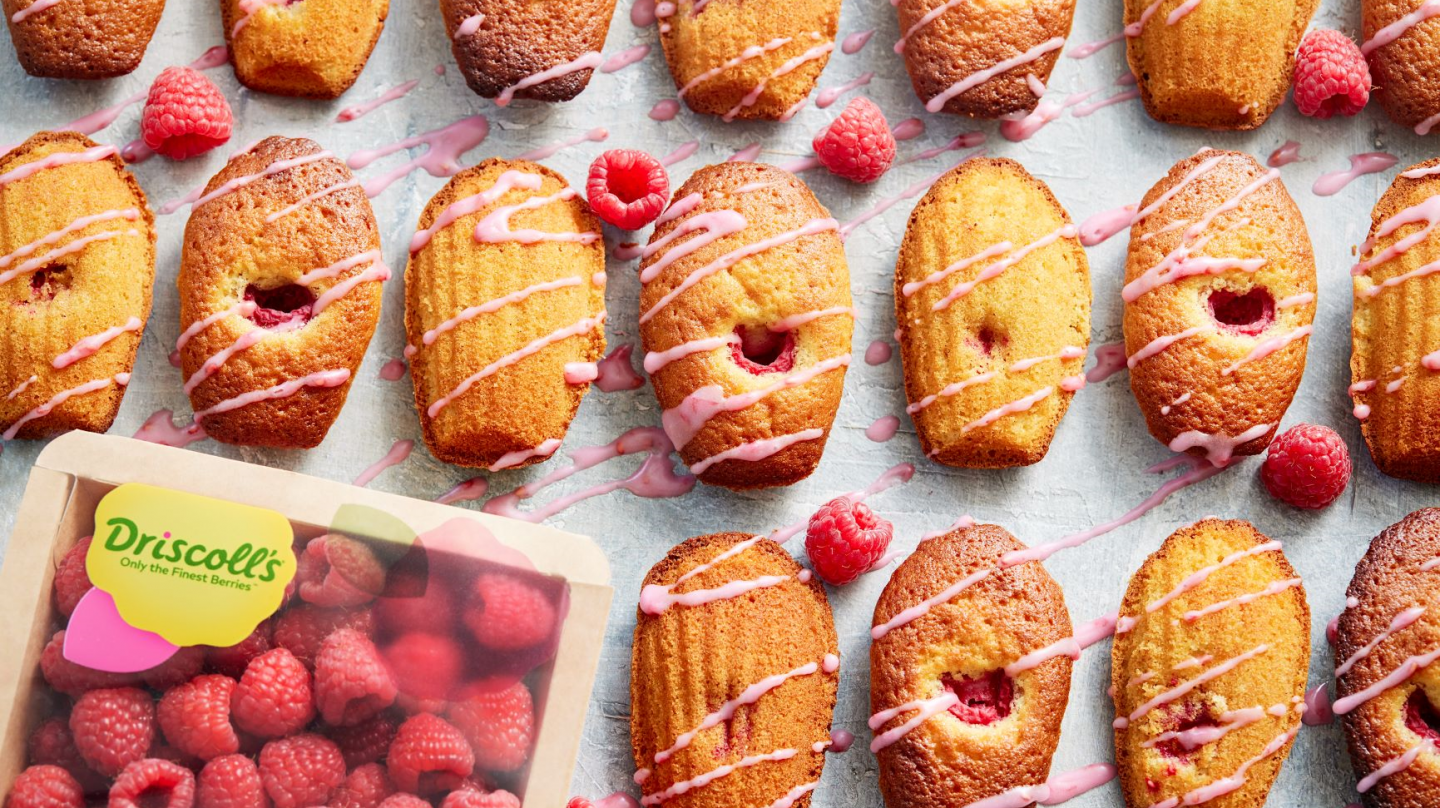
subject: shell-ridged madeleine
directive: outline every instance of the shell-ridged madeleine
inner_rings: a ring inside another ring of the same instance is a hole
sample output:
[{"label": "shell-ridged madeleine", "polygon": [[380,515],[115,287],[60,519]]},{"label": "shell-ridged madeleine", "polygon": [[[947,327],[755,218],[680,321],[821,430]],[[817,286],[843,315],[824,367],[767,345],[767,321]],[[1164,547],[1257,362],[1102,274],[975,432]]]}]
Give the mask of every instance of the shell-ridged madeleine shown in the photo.
[{"label": "shell-ridged madeleine", "polygon": [[[1429,134],[1440,120],[1440,85],[1435,78],[1440,72],[1440,22],[1432,18],[1422,19],[1407,27],[1404,22],[1425,5],[1425,0],[1361,0],[1362,31],[1376,99],[1395,122],[1414,129],[1420,134]],[[1396,25],[1401,26],[1396,37],[1375,38],[1381,30]]]},{"label": "shell-ridged madeleine", "polygon": [[837,410],[850,357],[853,316],[848,267],[835,220],[796,176],[771,166],[739,162],[706,167],[693,174],[658,221],[641,265],[640,328],[646,360],[666,431],[701,482],[737,489],[788,485],[808,476],[818,465]]},{"label": "shell-ridged madeleine", "polygon": [[67,0],[36,10],[39,0],[4,0],[0,2],[20,64],[30,75],[46,78],[79,79],[108,79],[131,73],[141,62],[164,10],[166,0]]},{"label": "shell-ridged madeleine", "polygon": [[[1049,773],[1069,695],[1072,660],[1061,653],[1032,665],[1015,665],[1021,658],[1071,638],[1072,626],[1060,587],[1040,564],[1022,564],[991,574],[909,622],[902,622],[905,611],[936,597],[967,577],[996,566],[1004,554],[1025,548],[1014,536],[996,525],[978,525],[925,541],[897,568],[877,602],[872,624],[891,629],[871,644],[871,714],[890,710],[894,715],[874,729],[877,744],[894,740],[877,751],[880,784],[887,808],[945,808],[969,805],[1016,788],[1044,783]],[[919,706],[928,702],[943,708],[902,736],[900,727],[924,714]]]},{"label": "shell-ridged madeleine", "polygon": [[437,459],[463,466],[509,468],[540,462],[555,452],[589,387],[588,380],[571,376],[566,365],[596,362],[604,353],[604,251],[599,222],[586,203],[558,173],[536,163],[491,158],[458,174],[429,202],[421,216],[406,275],[406,327],[415,397],[426,445]]},{"label": "shell-ridged madeleine", "polygon": [[1259,3],[1228,0],[1124,0],[1129,67],[1137,79],[1142,101],[1149,115],[1159,122],[1214,129],[1247,130],[1259,127],[1282,102],[1291,85],[1295,52],[1320,0],[1271,0]]},{"label": "shell-ridged madeleine", "polygon": [[840,0],[793,0],[785,3],[755,2],[744,0],[677,0],[673,15],[660,19],[661,45],[680,96],[693,111],[733,119],[780,119],[812,91],[833,50],[841,6]]},{"label": "shell-ridged madeleine", "polygon": [[309,449],[319,444],[340,412],[380,316],[382,282],[391,276],[381,254],[378,226],[368,199],[344,163],[306,138],[269,137],[227,163],[209,182],[187,221],[179,278],[181,332],[188,335],[178,353],[192,407],[209,436],[225,443]]},{"label": "shell-ridged madeleine", "polygon": [[1278,170],[1264,168],[1247,154],[1207,149],[1176,164],[1144,197],[1131,230],[1124,289],[1124,336],[1132,390],[1153,436],[1173,450],[1201,453],[1217,465],[1264,450],[1301,382],[1315,310],[1316,272],[1312,247],[1300,212],[1281,181]]},{"label": "shell-ridged madeleine", "polygon": [[1401,173],[1375,206],[1368,240],[1362,246],[1355,271],[1352,329],[1352,394],[1356,402],[1355,414],[1362,418],[1362,432],[1377,468],[1389,476],[1425,482],[1440,482],[1440,376],[1440,277],[1427,274],[1423,268],[1440,259],[1440,242],[1425,231],[1440,219],[1440,158],[1416,165]]},{"label": "shell-ridged madeleine", "polygon": [[1112,655],[1116,762],[1127,806],[1168,808],[1203,803],[1214,808],[1261,808],[1299,729],[1310,657],[1310,615],[1303,586],[1280,547],[1245,521],[1208,519],[1177,531],[1133,575],[1123,600]]},{"label": "shell-ridged madeleine", "polygon": [[[630,728],[634,758],[646,803],[659,802],[670,808],[751,808],[781,804],[807,808],[823,768],[839,677],[837,636],[824,588],[774,541],[744,534],[722,533],[689,539],[674,548],[645,575],[632,648]],[[742,591],[720,590],[729,585]]]},{"label": "shell-ridged madeleine", "polygon": [[[155,261],[154,219],[143,191],[111,147],[100,147],[82,134],[42,132],[0,157],[0,358],[0,439],[46,437],[75,429],[99,432],[108,430],[119,408],[151,308]],[[74,392],[44,411],[40,410],[68,391]]]},{"label": "shell-ridged madeleine", "polygon": [[238,81],[253,90],[280,95],[327,99],[339,97],[356,82],[381,34],[389,9],[389,0],[310,0],[275,3],[252,2],[248,12],[240,0],[220,0],[224,30]]},{"label": "shell-ridged madeleine", "polygon": [[1075,0],[1026,0],[1006,3],[974,2],[955,3],[950,0],[899,0],[896,6],[902,38],[900,48],[915,91],[931,112],[945,112],[989,119],[1033,110],[1039,101],[1029,76],[1047,84],[1070,30],[1074,14]]},{"label": "shell-ridged madeleine", "polygon": [[[1355,773],[1364,788],[1365,808],[1425,808],[1440,804],[1440,754],[1432,744],[1440,741],[1440,666],[1429,665],[1390,688],[1381,683],[1412,657],[1430,658],[1440,649],[1440,574],[1434,570],[1435,559],[1440,557],[1440,509],[1428,508],[1414,512],[1376,536],[1357,568],[1346,594],[1354,605],[1341,612],[1336,630],[1335,661],[1345,673],[1338,676],[1336,710],[1343,711],[1342,720]],[[1412,762],[1397,771],[1393,763],[1409,758]]]},{"label": "shell-ridged madeleine", "polygon": [[1069,217],[1046,185],[1013,160],[976,158],[963,163],[936,182],[912,211],[896,265],[895,303],[909,408],[926,455],[946,465],[983,468],[1029,465],[1042,459],[1076,389],[1083,383],[1082,370],[1089,340],[1091,297],[1088,262]]},{"label": "shell-ridged madeleine", "polygon": [[[495,98],[509,90],[513,97],[551,102],[569,101],[579,95],[587,86],[603,49],[617,0],[570,0],[564,3],[518,2],[511,0],[440,0],[440,8],[454,57],[469,88],[484,98]],[[568,64],[577,68],[543,81],[513,90],[525,79]],[[582,67],[576,62],[591,53],[594,64]]]}]

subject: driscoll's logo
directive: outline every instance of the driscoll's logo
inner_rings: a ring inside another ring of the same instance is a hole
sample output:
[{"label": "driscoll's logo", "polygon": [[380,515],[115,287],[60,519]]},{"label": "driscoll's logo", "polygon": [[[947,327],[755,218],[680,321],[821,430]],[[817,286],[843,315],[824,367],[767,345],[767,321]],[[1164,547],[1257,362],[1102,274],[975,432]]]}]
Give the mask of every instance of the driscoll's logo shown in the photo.
[{"label": "driscoll's logo", "polygon": [[[133,555],[140,562],[121,562],[125,567],[147,566],[143,560],[147,555],[151,561],[183,566],[172,573],[184,575],[187,567],[201,578],[209,578],[212,583],[221,583],[219,576],[207,576],[204,571],[217,572],[225,570],[236,578],[266,582],[274,581],[285,562],[270,548],[257,548],[249,541],[229,550],[173,537],[169,530],[158,536],[142,532],[134,520],[123,517],[113,517],[106,523],[111,530],[104,543],[106,550]],[[249,588],[238,580],[233,585]]]}]

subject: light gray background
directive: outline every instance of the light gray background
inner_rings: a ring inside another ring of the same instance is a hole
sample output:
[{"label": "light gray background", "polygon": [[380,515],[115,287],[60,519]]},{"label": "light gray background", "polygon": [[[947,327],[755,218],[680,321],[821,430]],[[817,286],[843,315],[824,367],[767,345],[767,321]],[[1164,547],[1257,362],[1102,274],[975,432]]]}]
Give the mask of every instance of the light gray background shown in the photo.
[{"label": "light gray background", "polygon": [[[1358,118],[1324,122],[1301,117],[1289,103],[1255,133],[1217,133],[1157,125],[1132,101],[1078,119],[1068,114],[1025,143],[1006,143],[993,126],[924,113],[891,46],[898,37],[894,11],[884,0],[845,0],[840,35],[876,27],[876,38],[858,55],[832,57],[819,86],[836,86],[868,70],[878,74],[865,93],[884,108],[892,123],[916,115],[928,121],[926,136],[899,146],[902,158],[977,126],[990,134],[989,153],[1016,158],[1049,184],[1077,222],[1098,211],[1137,200],[1175,161],[1205,146],[1241,149],[1263,158],[1288,138],[1302,141],[1304,161],[1285,167],[1282,177],[1306,216],[1320,271],[1320,296],[1307,373],[1284,425],[1308,420],[1337,427],[1355,454],[1356,476],[1342,500],[1318,515],[1278,505],[1262,490],[1255,459],[1177,495],[1146,517],[1046,565],[1064,587],[1077,624],[1116,609],[1130,572],[1173,530],[1209,514],[1245,518],[1287,545],[1287,555],[1304,577],[1313,615],[1313,682],[1334,666],[1322,634],[1370,537],[1416,508],[1434,503],[1433,490],[1378,475],[1349,414],[1348,383],[1351,248],[1364,238],[1371,208],[1397,170],[1432,156],[1434,148],[1372,107]],[[1045,461],[1025,470],[964,472],[925,461],[907,419],[892,442],[872,444],[863,430],[882,414],[904,414],[899,359],[874,368],[860,360],[869,342],[893,332],[891,276],[912,199],[859,229],[847,242],[856,303],[855,356],[827,455],[814,477],[789,489],[740,494],[702,487],[682,499],[643,501],[623,492],[582,503],[551,521],[597,538],[610,557],[617,592],[573,791],[597,797],[632,785],[628,732],[628,653],[640,578],[674,543],[693,535],[726,530],[763,532],[805,517],[830,497],[862,487],[893,464],[909,460],[919,469],[912,483],[874,498],[871,506],[896,524],[896,545],[908,549],[964,512],[1004,526],[1030,544],[1047,542],[1117,516],[1139,502],[1161,481],[1141,470],[1170,453],[1149,436],[1122,375],[1077,395]],[[210,71],[237,113],[230,145],[181,165],[159,157],[135,168],[155,207],[206,181],[237,146],[270,134],[312,137],[341,156],[435,128],[475,111],[494,123],[490,139],[466,156],[466,166],[492,155],[511,156],[605,125],[612,137],[562,152],[546,162],[580,186],[589,163],[603,148],[638,147],[659,155],[698,137],[701,152],[672,168],[672,188],[694,170],[761,140],[761,160],[780,163],[808,153],[811,136],[843,107],[807,108],[789,123],[726,124],[684,111],[669,124],[650,121],[647,110],[674,90],[657,46],[645,61],[613,75],[597,75],[577,101],[557,106],[522,101],[503,111],[470,93],[454,66],[435,2],[396,0],[383,36],[356,87],[337,103],[292,100],[243,91],[227,68]],[[386,283],[384,316],[340,418],[321,447],[309,452],[266,451],[200,443],[192,449],[349,481],[400,438],[420,438],[409,382],[385,383],[376,372],[403,347],[403,279]],[[142,89],[164,66],[187,63],[222,38],[216,2],[172,0],[142,66],[129,77],[96,84],[28,78],[15,61],[8,36],[0,39],[0,142],[17,141],[40,129],[57,126]],[[830,756],[815,806],[880,806],[874,759],[867,747],[869,616],[888,571],[831,592],[842,652],[842,681],[835,723],[862,738],[848,754]],[[159,407],[189,413],[180,373],[165,360],[179,332],[175,282],[184,214],[160,218],[156,304],[114,433],[129,435]],[[1342,806],[1353,797],[1353,781],[1338,728],[1303,731],[1268,803],[1272,806]],[[1107,642],[1077,664],[1055,772],[1112,758]],[[603,444],[632,426],[659,423],[649,387],[634,392],[589,395],[571,429],[565,448]],[[873,187],[858,187],[815,170],[802,176],[842,222],[956,161],[960,152],[894,169]],[[401,269],[420,209],[445,181],[418,172],[374,200],[390,265]],[[1123,234],[1089,251],[1095,296],[1092,346],[1121,338],[1119,293],[1126,239]],[[408,462],[379,476],[375,488],[431,499],[472,474],[433,460],[420,446]],[[1124,69],[1122,45],[1085,60],[1061,58],[1050,83],[1056,94],[1098,87],[1107,95]],[[1361,179],[1334,197],[1317,198],[1309,188],[1321,172],[1346,167],[1349,153],[1386,148],[1402,159],[1398,169]],[[612,262],[608,297],[611,345],[634,339],[638,287],[633,264]],[[15,442],[0,455],[0,536],[6,536],[39,443]],[[1121,0],[1085,0],[1077,13],[1071,46],[1110,34],[1120,26]],[[416,77],[422,85],[409,96],[355,123],[333,124],[337,111]],[[620,1],[605,51],[656,41],[656,31],[631,27],[628,0]],[[1359,0],[1326,0],[1315,25],[1358,32]],[[628,472],[639,461],[625,457],[556,486],[559,494]],[[139,109],[132,108],[96,139],[121,144],[137,136]],[[543,467],[494,476],[493,488],[502,492],[559,466],[559,456]],[[1113,784],[1075,800],[1077,808],[1123,804]],[[372,177],[405,159],[396,155],[361,173]]]}]

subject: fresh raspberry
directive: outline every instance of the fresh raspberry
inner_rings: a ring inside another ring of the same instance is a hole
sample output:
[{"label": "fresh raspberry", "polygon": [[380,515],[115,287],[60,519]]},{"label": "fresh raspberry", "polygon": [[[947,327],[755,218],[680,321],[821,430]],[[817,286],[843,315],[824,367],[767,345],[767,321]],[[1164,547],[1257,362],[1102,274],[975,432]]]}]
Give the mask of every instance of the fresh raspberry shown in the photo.
[{"label": "fresh raspberry", "polygon": [[465,665],[464,653],[455,641],[446,636],[425,633],[416,631],[402,636],[384,648],[384,661],[393,675],[401,697],[402,706],[417,712],[430,712],[442,710],[459,682]]},{"label": "fresh raspberry", "polygon": [[142,138],[149,148],[171,159],[184,160],[216,148],[230,139],[234,117],[222,92],[204,75],[190,67],[170,67],[160,73],[152,85],[141,118]]},{"label": "fresh raspberry", "polygon": [[326,804],[335,790],[343,784],[346,778],[345,764],[338,748],[332,741],[315,734],[306,734],[268,742],[259,754],[259,768],[266,792],[273,801],[276,808],[307,808]]},{"label": "fresh raspberry", "polygon": [[1349,117],[1359,113],[1367,103],[1371,88],[1371,77],[1366,59],[1353,40],[1338,31],[1322,29],[1311,31],[1297,49],[1294,76],[1294,98],[1299,112],[1308,116],[1327,119],[1338,113]]},{"label": "fresh raspberry", "polygon": [[1323,426],[1300,424],[1279,435],[1271,444],[1261,469],[1261,478],[1272,496],[1295,507],[1320,510],[1335,501],[1348,485],[1352,469],[1352,463],[1346,444],[1334,430]]},{"label": "fresh raspberry", "polygon": [[806,549],[815,571],[822,580],[837,586],[850,583],[873,567],[885,552],[892,538],[893,528],[892,523],[876,516],[863,502],[852,503],[847,497],[839,497],[822,506],[810,519],[805,542]]},{"label": "fresh raspberry", "polygon": [[394,793],[383,800],[378,804],[383,808],[432,808],[429,802],[415,795],[406,793]]},{"label": "fresh raspberry", "polygon": [[72,775],[86,793],[103,793],[108,786],[108,781],[89,768],[76,747],[66,718],[52,717],[42,722],[32,734],[27,744],[27,759],[30,764],[59,766]]},{"label": "fresh raspberry", "polygon": [[233,754],[239,751],[239,739],[231,722],[232,695],[237,685],[236,681],[222,675],[213,674],[200,676],[165,693],[160,701],[157,712],[158,721],[167,741],[183,754],[193,756],[206,761],[220,756]]},{"label": "fresh raspberry", "polygon": [[155,711],[151,695],[137,688],[118,688],[88,691],[77,700],[70,715],[69,724],[76,748],[89,766],[104,775],[114,777],[129,764],[146,756],[155,738]]},{"label": "fresh raspberry", "polygon": [[555,627],[557,617],[555,607],[545,593],[520,578],[500,573],[484,573],[477,577],[463,615],[464,621],[480,644],[495,650],[516,650],[536,645],[548,639]]},{"label": "fresh raspberry", "polygon": [[637,230],[653,222],[664,209],[669,197],[669,180],[665,169],[656,158],[643,151],[626,149],[604,151],[591,165],[587,182],[587,196],[591,207],[599,218],[623,230]]},{"label": "fresh raspberry", "polygon": [[86,566],[86,556],[93,537],[85,537],[67,552],[57,567],[53,583],[54,601],[57,609],[63,616],[68,617],[73,613],[79,601],[93,586],[89,578]]},{"label": "fresh raspberry", "polygon": [[531,693],[523,682],[517,682],[503,689],[496,690],[482,682],[472,684],[463,689],[446,716],[460,730],[472,747],[477,767],[488,771],[507,772],[518,770],[527,761],[534,736],[535,718]]},{"label": "fresh raspberry", "polygon": [[209,648],[207,657],[209,665],[217,672],[238,679],[242,676],[247,667],[252,660],[270,650],[272,646],[271,635],[272,628],[269,621],[264,621],[246,638],[234,646]]},{"label": "fresh raspberry", "polygon": [[77,696],[93,689],[131,687],[139,682],[133,674],[124,674],[101,671],[82,666],[63,657],[65,631],[61,630],[55,634],[43,650],[40,661],[42,676],[52,689],[67,695]]},{"label": "fresh raspberry", "polygon": [[171,762],[193,771],[197,771],[203,766],[204,762],[194,756],[182,752],[171,744],[165,743],[158,740],[152,747],[148,756],[154,758]]},{"label": "fresh raspberry", "polygon": [[447,795],[441,804],[441,808],[520,808],[520,800],[513,794],[505,790],[485,791],[475,788],[460,788]]},{"label": "fresh raspberry", "polygon": [[407,719],[399,728],[387,756],[388,771],[392,780],[400,790],[416,794],[431,794],[456,788],[472,773],[474,766],[473,752],[461,731],[448,722],[432,714],[422,713]]},{"label": "fresh raspberry", "polygon": [[566,808],[594,808],[593,802],[583,797],[578,797],[574,797],[567,803]]},{"label": "fresh raspberry", "polygon": [[373,616],[369,608],[355,609],[329,609],[306,605],[300,605],[285,611],[276,619],[273,634],[273,645],[287,649],[308,667],[313,666],[315,657],[326,637],[340,628],[353,628],[367,635],[373,635]]},{"label": "fresh raspberry", "polygon": [[245,732],[262,737],[279,737],[295,733],[307,725],[315,716],[311,675],[302,663],[286,648],[276,648],[254,659],[247,668],[235,688],[231,698],[231,713],[236,727]]},{"label": "fresh raspberry", "polygon": [[201,673],[206,660],[206,651],[202,646],[182,647],[166,661],[155,667],[138,674],[148,686],[155,690],[163,692],[189,681]]},{"label": "fresh raspberry", "polygon": [[66,769],[53,765],[32,765],[21,772],[16,778],[4,803],[5,808],[84,808],[85,802],[84,791],[74,777]]},{"label": "fresh raspberry", "polygon": [[190,808],[194,805],[196,788],[194,774],[187,768],[172,762],[155,758],[145,758],[131,763],[118,775],[110,790],[108,808]]},{"label": "fresh raspberry", "polygon": [[422,581],[415,574],[403,573],[392,577],[403,579],[393,588],[401,592],[418,592],[423,594],[407,597],[381,597],[375,603],[375,616],[381,628],[392,634],[398,634],[420,627],[430,631],[447,632],[455,620],[455,598],[452,589],[436,576],[429,576]]},{"label": "fresh raspberry", "polygon": [[250,758],[237,754],[233,754],[215,758],[206,763],[198,775],[197,798],[198,808],[269,808],[269,799],[265,792],[258,767]]},{"label": "fresh raspberry", "polygon": [[875,182],[890,168],[896,156],[896,142],[882,111],[867,98],[860,97],[851,101],[837,119],[815,136],[812,145],[821,164],[834,174],[859,183]]},{"label": "fresh raspberry", "polygon": [[347,766],[352,769],[381,760],[385,755],[392,742],[399,723],[386,712],[369,720],[353,726],[331,728],[328,734],[341,750]]},{"label": "fresh raspberry", "polygon": [[368,637],[352,629],[343,629],[333,633],[326,639],[316,660],[314,683],[315,702],[321,717],[333,726],[350,726],[372,718],[395,701],[398,692],[395,682],[377,650]]},{"label": "fresh raspberry", "polygon": [[374,808],[396,791],[384,766],[373,762],[353,768],[340,788],[336,790],[329,803],[329,808]]},{"label": "fresh raspberry", "polygon": [[298,594],[303,601],[322,607],[354,607],[370,602],[385,586],[385,570],[370,548],[363,543],[340,534],[328,534],[311,540],[297,559]]}]

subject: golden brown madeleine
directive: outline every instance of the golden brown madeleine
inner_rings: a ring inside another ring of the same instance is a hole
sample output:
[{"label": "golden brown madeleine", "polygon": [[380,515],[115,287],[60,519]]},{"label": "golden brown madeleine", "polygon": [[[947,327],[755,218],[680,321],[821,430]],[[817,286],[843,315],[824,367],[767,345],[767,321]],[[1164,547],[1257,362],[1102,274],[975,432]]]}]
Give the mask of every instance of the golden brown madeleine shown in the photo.
[{"label": "golden brown madeleine", "polygon": [[678,0],[673,15],[659,19],[661,45],[680,96],[696,112],[721,116],[725,119],[779,119],[811,93],[833,50],[841,6],[840,0],[798,0],[782,3],[736,0]]},{"label": "golden brown madeleine", "polygon": [[[1412,513],[1377,536],[1358,565],[1346,595],[1352,605],[1339,615],[1335,644],[1337,674],[1335,711],[1341,714],[1352,762],[1363,792],[1365,808],[1423,808],[1440,804],[1440,754],[1433,745],[1440,742],[1440,668],[1426,661],[1440,654],[1440,576],[1434,569],[1440,556],[1440,509],[1428,508]],[[1422,666],[1413,676],[1405,677],[1398,670],[1414,656]]]},{"label": "golden brown madeleine", "polygon": [[269,137],[229,162],[210,182],[193,208],[186,228],[179,279],[182,344],[180,354],[186,389],[198,419],[210,436],[225,443],[292,448],[318,446],[341,409],[381,314],[381,282],[391,276],[381,256],[378,228],[370,203],[344,163],[306,138]]},{"label": "golden brown madeleine", "polygon": [[99,146],[81,134],[42,132],[0,157],[0,358],[0,439],[46,437],[75,429],[103,432],[110,427],[119,408],[151,308],[155,260],[154,218],[142,189],[110,146]]},{"label": "golden brown madeleine", "polygon": [[31,75],[46,78],[81,79],[107,79],[128,74],[139,66],[164,10],[166,0],[67,0],[57,3],[44,3],[39,0],[0,0],[20,65]]},{"label": "golden brown madeleine", "polygon": [[658,221],[641,264],[640,324],[646,360],[666,430],[687,464],[702,482],[738,489],[789,485],[810,475],[818,465],[837,410],[850,357],[853,316],[848,269],[836,222],[802,182],[788,172],[762,164],[732,162],[702,168],[676,191],[674,202]]},{"label": "golden brown madeleine", "polygon": [[1216,464],[1228,463],[1232,456],[1260,453],[1269,443],[1301,380],[1315,311],[1316,273],[1313,254],[1303,218],[1274,169],[1265,169],[1247,154],[1208,149],[1177,163],[1142,199],[1139,222],[1131,227],[1124,297],[1124,332],[1132,389],[1153,436],[1173,450],[1203,454]]},{"label": "golden brown madeleine", "polygon": [[896,265],[895,302],[910,413],[927,456],[947,465],[982,468],[1028,465],[1042,460],[1074,393],[1084,382],[1082,373],[1090,331],[1091,292],[1087,259],[1069,216],[1044,183],[1010,159],[975,158],[962,163],[934,184],[912,212]]},{"label": "golden brown madeleine", "polygon": [[489,159],[456,175],[426,206],[413,242],[406,277],[406,327],[415,397],[426,444],[436,458],[453,464],[498,470],[541,462],[555,452],[589,387],[588,379],[575,377],[569,365],[598,362],[605,349],[604,250],[598,219],[560,174],[533,162]]},{"label": "golden brown madeleine", "polygon": [[1247,130],[1259,127],[1282,102],[1291,85],[1295,52],[1320,0],[1272,0],[1262,3],[1231,0],[1124,0],[1128,65],[1137,79],[1142,101],[1149,115],[1159,122],[1215,129]]},{"label": "golden brown madeleine", "polygon": [[720,533],[685,540],[653,567],[644,579],[632,649],[630,726],[633,754],[644,796],[672,808],[747,808],[769,805],[789,796],[797,808],[807,808],[823,768],[839,677],[838,642],[825,589],[780,546],[769,539],[738,533]]},{"label": "golden brown madeleine", "polygon": [[[998,565],[1001,556],[1025,546],[998,525],[978,525],[925,541],[896,570],[876,604],[873,625],[888,631],[871,643],[871,722],[876,738],[880,783],[887,808],[941,808],[967,805],[1021,786],[1035,785],[1047,780],[1068,699],[1072,661],[1063,653],[1032,665],[1017,662],[1027,655],[1070,638],[1072,626],[1060,587],[1039,564],[1022,564],[989,575],[906,623],[907,610],[936,598],[959,582]],[[902,727],[929,712],[933,714],[906,733]]]},{"label": "golden brown madeleine", "polygon": [[[571,101],[585,89],[600,59],[617,0],[580,0],[518,3],[511,0],[440,0],[440,8],[454,57],[470,89],[487,99],[503,95],[502,102],[508,104],[510,97],[553,102]],[[526,82],[543,73],[554,77],[535,83]]]},{"label": "golden brown madeleine", "polygon": [[1429,229],[1440,220],[1440,158],[1413,166],[1399,175],[1374,208],[1368,240],[1361,246],[1359,263],[1353,269],[1354,294],[1352,328],[1351,389],[1364,438],[1378,469],[1389,476],[1425,482],[1440,482],[1440,407],[1435,403],[1440,391],[1440,318],[1440,277],[1430,275],[1428,268],[1440,258],[1440,242],[1429,237]]},{"label": "golden brown madeleine", "polygon": [[380,36],[388,14],[389,0],[305,0],[298,2],[255,0],[220,0],[225,35],[238,81],[253,90],[279,95],[327,99],[339,97],[356,82]]},{"label": "golden brown madeleine", "polygon": [[1030,112],[1040,101],[1033,88],[1032,78],[1046,84],[1072,27],[1075,0],[1027,0],[1005,3],[974,2],[950,0],[898,0],[896,5],[902,37],[896,47],[902,52],[916,94],[931,112],[946,112],[981,118],[997,118],[1007,114]]},{"label": "golden brown madeleine", "polygon": [[1132,577],[1120,609],[1120,620],[1112,650],[1116,764],[1129,808],[1203,803],[1217,808],[1261,808],[1300,727],[1310,651],[1310,615],[1302,583],[1280,548],[1246,521],[1209,518],[1174,532]]},{"label": "golden brown madeleine", "polygon": [[1395,122],[1414,129],[1420,134],[1429,134],[1440,121],[1440,84],[1435,79],[1440,73],[1440,23],[1430,18],[1412,22],[1414,14],[1425,5],[1425,0],[1361,0],[1362,32],[1376,99]]}]

